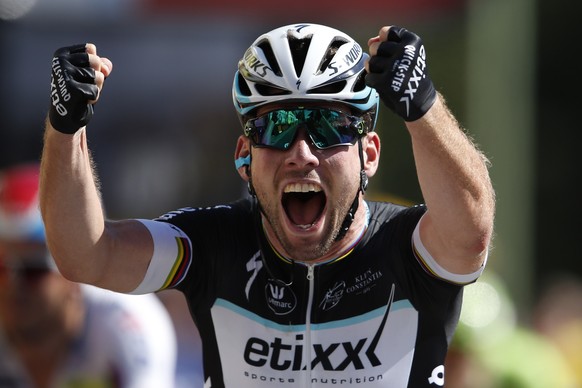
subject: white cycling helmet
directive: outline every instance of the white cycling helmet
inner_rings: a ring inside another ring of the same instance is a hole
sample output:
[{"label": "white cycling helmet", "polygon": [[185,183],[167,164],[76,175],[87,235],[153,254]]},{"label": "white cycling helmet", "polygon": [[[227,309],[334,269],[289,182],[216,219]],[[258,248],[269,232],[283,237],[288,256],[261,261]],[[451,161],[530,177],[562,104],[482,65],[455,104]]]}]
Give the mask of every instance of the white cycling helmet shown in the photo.
[{"label": "white cycling helmet", "polygon": [[358,112],[371,114],[373,126],[368,130],[373,130],[379,99],[377,92],[365,84],[365,62],[368,56],[357,42],[345,33],[323,25],[304,23],[280,27],[260,36],[246,51],[243,58],[239,62],[233,85],[233,101],[243,127],[247,120],[253,118],[258,107],[276,102],[289,100],[339,102],[347,105]]}]

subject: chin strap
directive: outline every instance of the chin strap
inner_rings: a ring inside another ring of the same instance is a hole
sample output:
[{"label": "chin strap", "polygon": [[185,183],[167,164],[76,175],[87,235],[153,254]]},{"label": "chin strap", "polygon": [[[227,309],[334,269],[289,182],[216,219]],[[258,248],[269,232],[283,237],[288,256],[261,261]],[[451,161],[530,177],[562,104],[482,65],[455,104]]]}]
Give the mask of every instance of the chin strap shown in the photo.
[{"label": "chin strap", "polygon": [[358,140],[358,148],[361,168],[360,173],[360,186],[357,192],[350,208],[342,224],[338,234],[335,240],[338,241],[344,238],[348,231],[354,219],[359,206],[359,199],[360,191],[363,195],[367,189],[368,183],[368,177],[365,171],[364,165],[363,148],[361,137]]},{"label": "chin strap", "polygon": [[288,282],[278,279],[272,272],[265,258],[264,248],[261,240],[260,231],[262,228],[261,214],[264,214],[263,209],[256,195],[252,182],[252,177],[250,169],[251,156],[250,155],[244,158],[239,158],[235,161],[237,168],[245,166],[246,174],[248,178],[248,190],[249,194],[252,198],[252,211],[256,227],[256,236],[260,257],[264,267],[268,274],[269,278],[280,286],[284,287],[288,287],[292,285],[294,280],[294,270],[295,260],[290,259],[292,265],[290,278]]}]

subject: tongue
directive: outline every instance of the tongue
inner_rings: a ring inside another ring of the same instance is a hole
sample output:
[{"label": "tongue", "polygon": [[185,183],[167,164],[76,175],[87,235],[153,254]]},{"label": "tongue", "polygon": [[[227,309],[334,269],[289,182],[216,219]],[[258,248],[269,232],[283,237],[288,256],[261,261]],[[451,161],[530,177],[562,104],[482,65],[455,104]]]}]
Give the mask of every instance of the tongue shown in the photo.
[{"label": "tongue", "polygon": [[323,195],[311,194],[289,194],[286,199],[286,207],[287,215],[294,224],[299,225],[311,225],[316,221],[322,210],[323,206]]}]

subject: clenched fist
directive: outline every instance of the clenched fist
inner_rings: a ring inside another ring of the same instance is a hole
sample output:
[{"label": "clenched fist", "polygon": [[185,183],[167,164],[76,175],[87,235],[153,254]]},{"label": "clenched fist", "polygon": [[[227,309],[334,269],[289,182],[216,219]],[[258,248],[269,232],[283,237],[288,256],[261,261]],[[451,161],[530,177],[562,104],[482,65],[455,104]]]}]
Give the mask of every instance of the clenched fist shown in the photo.
[{"label": "clenched fist", "polygon": [[371,57],[367,65],[366,83],[377,90],[384,104],[406,121],[413,121],[419,119],[430,109],[436,98],[436,92],[432,82],[428,75],[425,49],[421,39],[416,34],[400,27],[393,26],[381,28],[379,36],[370,39],[368,43]]},{"label": "clenched fist", "polygon": [[98,98],[105,79],[110,73],[112,69],[112,63],[106,58],[101,58],[96,55],[96,47],[92,44],[82,44],[57,49],[52,59],[51,74],[51,87],[49,117],[50,122],[53,128],[65,134],[72,134],[88,124],[93,115],[93,106]]}]

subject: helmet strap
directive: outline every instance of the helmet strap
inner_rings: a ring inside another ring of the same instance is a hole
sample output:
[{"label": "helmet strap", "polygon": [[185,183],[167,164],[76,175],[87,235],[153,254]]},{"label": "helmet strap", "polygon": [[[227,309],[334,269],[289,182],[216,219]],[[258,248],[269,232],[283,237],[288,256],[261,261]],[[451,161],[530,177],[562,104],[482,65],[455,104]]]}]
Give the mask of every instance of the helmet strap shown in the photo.
[{"label": "helmet strap", "polygon": [[252,183],[252,178],[251,174],[250,165],[247,165],[246,168],[246,174],[248,178],[247,185],[248,192],[251,196],[256,198],[256,193]]},{"label": "helmet strap", "polygon": [[360,184],[359,188],[356,193],[355,197],[349,210],[345,217],[338,234],[335,240],[339,241],[344,238],[348,231],[354,219],[359,206],[359,201],[360,191],[363,195],[367,189],[368,183],[368,177],[365,171],[364,165],[363,148],[361,137],[359,137],[358,142],[358,148],[360,163],[361,170],[360,171]]}]

